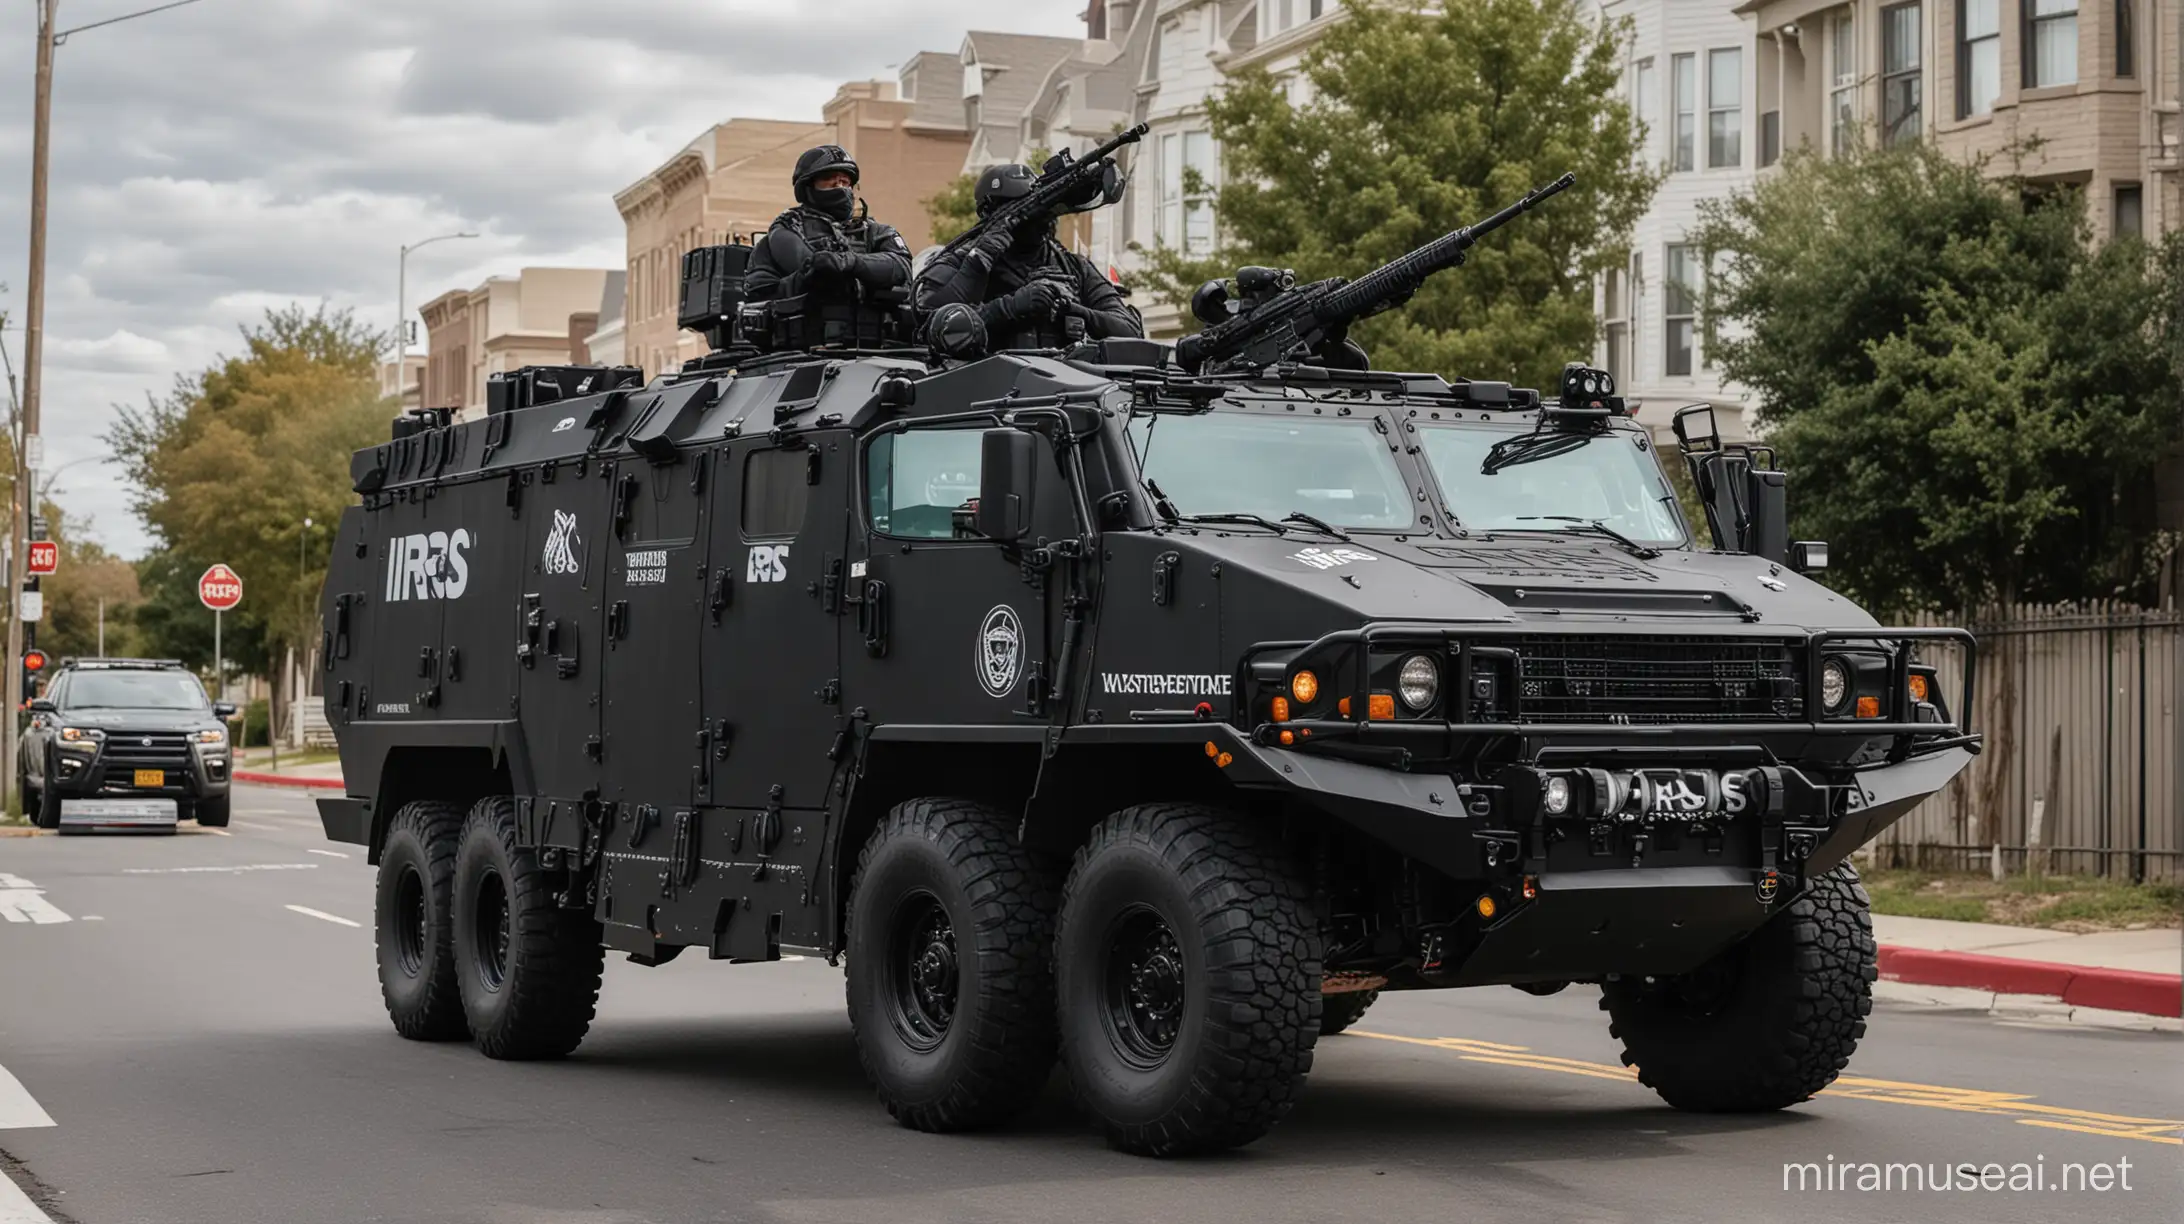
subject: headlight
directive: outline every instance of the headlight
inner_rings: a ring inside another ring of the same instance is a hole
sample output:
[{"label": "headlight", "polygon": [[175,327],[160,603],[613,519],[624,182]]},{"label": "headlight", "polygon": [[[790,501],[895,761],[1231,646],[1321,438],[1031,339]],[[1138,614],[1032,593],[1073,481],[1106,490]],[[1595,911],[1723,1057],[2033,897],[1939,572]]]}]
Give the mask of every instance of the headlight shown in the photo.
[{"label": "headlight", "polygon": [[1568,778],[1560,776],[1552,776],[1546,779],[1543,790],[1543,803],[1547,813],[1559,815],[1568,811],[1570,805],[1571,793]]},{"label": "headlight", "polygon": [[1848,668],[1840,659],[1829,658],[1823,665],[1821,677],[1821,697],[1824,710],[1829,713],[1839,713],[1845,705],[1849,696],[1850,684]]},{"label": "headlight", "polygon": [[196,742],[201,745],[210,745],[225,744],[227,737],[225,729],[217,729],[201,730],[196,734]]},{"label": "headlight", "polygon": [[1398,691],[1405,705],[1415,711],[1423,711],[1432,705],[1437,696],[1439,675],[1437,665],[1429,656],[1413,655],[1403,663],[1398,676]]},{"label": "headlight", "polygon": [[60,730],[60,740],[65,743],[90,745],[103,741],[107,734],[101,729],[90,728],[65,727]]}]

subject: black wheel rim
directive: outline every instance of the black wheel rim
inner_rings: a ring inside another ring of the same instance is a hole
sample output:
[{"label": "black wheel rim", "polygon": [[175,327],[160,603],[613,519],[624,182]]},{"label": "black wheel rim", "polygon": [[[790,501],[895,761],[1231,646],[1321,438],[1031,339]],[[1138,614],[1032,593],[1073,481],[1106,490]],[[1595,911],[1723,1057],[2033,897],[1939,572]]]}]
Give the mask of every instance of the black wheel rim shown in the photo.
[{"label": "black wheel rim", "polygon": [[1109,932],[1102,974],[1102,1011],[1114,1049],[1133,1067],[1149,1070],[1158,1066],[1171,1054],[1181,1028],[1187,996],[1186,969],[1181,949],[1168,923],[1150,907],[1134,906],[1119,915]]},{"label": "black wheel rim", "polygon": [[938,897],[922,889],[908,894],[897,907],[893,918],[886,971],[890,1017],[902,1040],[919,1053],[938,1049],[946,1037],[959,999],[959,952],[951,920]]},{"label": "black wheel rim", "polygon": [[396,880],[392,915],[393,933],[399,967],[406,976],[419,977],[424,969],[428,944],[425,886],[422,874],[415,865],[406,865]]},{"label": "black wheel rim", "polygon": [[505,882],[498,870],[489,870],[480,877],[473,927],[478,974],[484,985],[493,990],[499,990],[509,975],[512,928]]}]

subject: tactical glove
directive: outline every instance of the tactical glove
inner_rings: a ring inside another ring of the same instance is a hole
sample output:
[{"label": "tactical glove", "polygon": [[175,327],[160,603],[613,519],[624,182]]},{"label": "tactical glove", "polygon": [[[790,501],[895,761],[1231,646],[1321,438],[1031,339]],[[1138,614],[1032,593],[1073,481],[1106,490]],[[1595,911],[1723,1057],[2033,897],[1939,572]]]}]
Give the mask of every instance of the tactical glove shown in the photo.
[{"label": "tactical glove", "polygon": [[1011,318],[1021,320],[1048,320],[1053,318],[1062,304],[1062,295],[1054,285],[1045,281],[1033,281],[1014,290],[1004,299],[1007,312]]}]

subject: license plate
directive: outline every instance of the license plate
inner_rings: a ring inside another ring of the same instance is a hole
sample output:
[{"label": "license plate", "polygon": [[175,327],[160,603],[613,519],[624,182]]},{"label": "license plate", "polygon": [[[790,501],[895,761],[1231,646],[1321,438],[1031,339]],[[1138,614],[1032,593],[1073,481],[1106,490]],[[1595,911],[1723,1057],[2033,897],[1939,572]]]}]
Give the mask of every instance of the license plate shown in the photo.
[{"label": "license plate", "polygon": [[1646,816],[1687,820],[1719,815],[1736,816],[1747,810],[1756,782],[1749,771],[1673,770],[1639,770],[1631,780],[1631,807]]},{"label": "license plate", "polygon": [[136,769],[134,773],[134,785],[140,788],[158,788],[165,786],[165,771],[156,769]]},{"label": "license plate", "polygon": [[172,799],[98,799],[90,800],[64,799],[61,804],[61,819],[63,824],[114,826],[149,825],[172,825],[178,822],[178,803]]}]

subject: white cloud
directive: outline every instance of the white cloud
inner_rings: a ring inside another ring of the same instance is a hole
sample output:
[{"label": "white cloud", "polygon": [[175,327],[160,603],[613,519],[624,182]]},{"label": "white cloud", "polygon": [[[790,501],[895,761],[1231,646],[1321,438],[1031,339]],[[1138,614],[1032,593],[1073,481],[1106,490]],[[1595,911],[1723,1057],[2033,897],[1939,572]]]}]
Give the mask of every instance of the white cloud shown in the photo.
[{"label": "white cloud", "polygon": [[[610,197],[716,122],[732,116],[814,119],[839,82],[881,75],[920,50],[954,51],[967,28],[1076,35],[1084,0],[652,0],[636,5],[589,0],[208,0],[76,37],[57,53],[44,402],[49,467],[102,452],[115,403],[135,403],[240,346],[236,328],[289,301],[349,307],[381,327],[394,320],[397,246],[437,233],[472,229],[480,240],[438,245],[410,259],[411,303],[526,266],[619,264],[623,229]],[[11,3],[0,16],[0,79],[24,85],[0,93],[0,306],[12,319],[3,339],[19,364],[28,189],[31,5]],[[86,463],[63,478],[68,511],[89,516],[104,543],[132,556],[149,544],[113,468]],[[62,25],[90,22],[128,7],[71,0]]]}]

